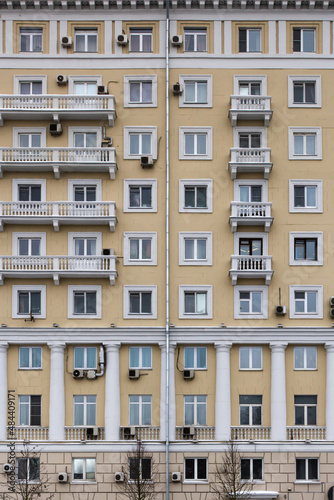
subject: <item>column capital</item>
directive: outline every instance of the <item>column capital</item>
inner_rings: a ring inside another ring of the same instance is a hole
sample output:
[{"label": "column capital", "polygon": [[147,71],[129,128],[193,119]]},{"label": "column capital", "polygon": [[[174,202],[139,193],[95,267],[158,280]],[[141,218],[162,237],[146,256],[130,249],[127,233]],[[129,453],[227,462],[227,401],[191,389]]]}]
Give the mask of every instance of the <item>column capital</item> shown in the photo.
[{"label": "column capital", "polygon": [[334,344],[332,344],[326,343],[324,346],[327,352],[334,352]]},{"label": "column capital", "polygon": [[160,349],[161,349],[162,352],[167,350],[167,346],[165,342],[159,342],[159,344],[158,344]]},{"label": "column capital", "polygon": [[175,342],[170,342],[169,345],[169,351],[172,353],[174,353],[176,349],[177,345],[177,343]]},{"label": "column capital", "polygon": [[282,352],[284,353],[286,348],[288,344],[286,343],[270,343],[269,346],[272,352],[273,353],[277,353]]},{"label": "column capital", "polygon": [[214,346],[217,352],[230,352],[231,346],[232,348],[232,343],[228,343],[226,342],[224,343],[220,342],[216,342],[215,341]]},{"label": "column capital", "polygon": [[110,352],[118,352],[121,346],[121,343],[119,342],[113,342],[111,343],[104,343],[103,345],[107,353]]},{"label": "column capital", "polygon": [[9,346],[9,344],[7,343],[0,343],[0,352],[6,353]]},{"label": "column capital", "polygon": [[47,343],[48,347],[50,348],[51,352],[64,352],[65,348],[66,348],[66,344],[64,343]]}]

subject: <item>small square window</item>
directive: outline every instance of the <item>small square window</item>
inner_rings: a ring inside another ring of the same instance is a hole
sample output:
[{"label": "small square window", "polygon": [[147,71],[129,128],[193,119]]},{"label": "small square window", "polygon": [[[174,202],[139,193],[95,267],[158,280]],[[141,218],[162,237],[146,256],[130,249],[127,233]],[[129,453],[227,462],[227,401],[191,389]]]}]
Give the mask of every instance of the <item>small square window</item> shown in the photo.
[{"label": "small square window", "polygon": [[257,52],[261,52],[261,28],[239,28],[239,53],[243,53],[248,52],[252,53]]},{"label": "small square window", "polygon": [[292,285],[290,288],[290,319],[306,318],[317,318],[319,319],[323,317],[323,286],[296,286]]},{"label": "small square window", "polygon": [[212,127],[179,127],[179,160],[212,160]]},{"label": "small square window", "polygon": [[97,52],[98,33],[98,29],[75,29],[75,37],[74,52]]},{"label": "small square window", "polygon": [[126,285],[124,288],[124,319],[156,319],[157,315],[157,286],[136,286]]},{"label": "small square window", "polygon": [[146,233],[141,232],[133,233],[124,232],[124,258],[123,265],[157,265],[157,233],[150,232]]},{"label": "small square window", "polygon": [[322,181],[323,180],[289,180],[289,212],[296,213],[319,213],[323,211]]},{"label": "small square window", "polygon": [[22,318],[27,319],[35,316],[39,318],[46,318],[46,286],[44,285],[37,286],[23,285],[12,285],[12,318]]},{"label": "small square window", "polygon": [[264,75],[235,75],[233,80],[233,91],[234,95],[238,95],[251,96],[251,95],[258,96],[258,95],[265,96],[267,95],[267,77]]},{"label": "small square window", "polygon": [[72,478],[73,482],[95,482],[95,478],[96,458],[73,458],[72,465]]},{"label": "small square window", "polygon": [[293,52],[315,52],[316,50],[315,38],[316,30],[315,28],[293,28]]},{"label": "small square window", "polygon": [[143,481],[147,481],[151,480],[151,471],[152,467],[151,458],[147,458],[129,457],[128,461],[129,473],[129,477],[130,481],[138,482]]},{"label": "small square window", "polygon": [[132,76],[126,75],[124,77],[124,107],[157,107],[157,75],[130,75]]},{"label": "small square window", "polygon": [[97,347],[74,347],[74,363],[73,368],[76,369],[85,369],[83,370],[97,369]]},{"label": "small square window", "polygon": [[157,157],[157,127],[124,127],[124,159],[139,159],[143,156],[152,155],[154,159]]},{"label": "small square window", "polygon": [[207,481],[208,477],[208,473],[207,468],[208,470],[207,458],[185,458],[184,471],[184,481]]},{"label": "small square window", "polygon": [[206,28],[184,28],[184,52],[207,52],[207,32]]},{"label": "small square window", "polygon": [[139,347],[129,347],[129,368],[134,369],[152,369],[152,347],[141,346]]},{"label": "small square window", "polygon": [[203,370],[207,369],[207,347],[184,347],[184,368],[187,369],[199,370]]},{"label": "small square window", "polygon": [[305,108],[314,107],[321,107],[321,76],[301,76],[288,76],[288,103],[289,107],[307,107]]},{"label": "small square window", "polygon": [[179,180],[179,212],[203,213],[208,212],[212,212],[212,180],[198,179],[190,180],[192,179]]},{"label": "small square window", "polygon": [[179,234],[179,265],[212,265],[212,233],[201,233],[199,232],[195,233],[183,232]]},{"label": "small square window", "polygon": [[240,474],[241,480],[246,481],[263,481],[263,458],[241,458],[241,469]]},{"label": "small square window", "polygon": [[179,98],[179,107],[212,107],[212,75],[179,75],[179,82],[183,90]]},{"label": "small square window", "polygon": [[130,39],[129,52],[152,52],[152,39],[153,37],[152,28],[130,28]]},{"label": "small square window", "polygon": [[123,212],[157,212],[157,179],[124,179],[124,203]]},{"label": "small square window", "polygon": [[17,478],[18,482],[25,482],[30,483],[35,482],[39,482],[40,478],[40,459],[38,458],[28,457],[30,458],[17,458],[16,460]]},{"label": "small square window", "polygon": [[20,52],[43,52],[43,28],[20,28]]},{"label": "small square window", "polygon": [[69,312],[68,317],[73,319],[77,318],[86,319],[101,319],[101,285],[88,285],[84,286],[80,285],[69,285],[68,290]]},{"label": "small square window", "polygon": [[289,127],[289,160],[322,160],[322,147],[321,128],[319,127],[315,128],[307,127],[303,128]]},{"label": "small square window", "polygon": [[299,347],[294,347],[294,370],[317,370],[317,347],[315,346],[301,347],[297,346]]},{"label": "small square window", "polygon": [[319,481],[319,465],[318,458],[296,458],[296,481]]},{"label": "small square window", "polygon": [[249,287],[245,285],[234,287],[234,315],[235,319],[268,319],[268,286],[255,286]]},{"label": "small square window", "polygon": [[31,370],[36,369],[42,369],[42,347],[19,347],[19,369]]},{"label": "small square window", "polygon": [[262,370],[262,347],[239,347],[239,370]]},{"label": "small square window", "polygon": [[290,254],[289,263],[290,265],[311,266],[323,264],[323,232],[290,232],[289,235]]},{"label": "small square window", "polygon": [[185,286],[183,285],[179,287],[179,319],[185,319],[190,318],[205,319],[212,318],[212,286]]}]

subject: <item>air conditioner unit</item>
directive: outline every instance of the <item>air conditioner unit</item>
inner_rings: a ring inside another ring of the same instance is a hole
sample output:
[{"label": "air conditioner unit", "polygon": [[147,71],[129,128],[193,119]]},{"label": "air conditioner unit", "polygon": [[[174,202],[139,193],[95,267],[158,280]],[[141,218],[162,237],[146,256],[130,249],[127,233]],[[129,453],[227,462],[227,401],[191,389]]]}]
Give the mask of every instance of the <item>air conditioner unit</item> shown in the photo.
[{"label": "air conditioner unit", "polygon": [[286,306],[278,305],[276,306],[275,307],[275,314],[278,316],[282,316],[286,315]]},{"label": "air conditioner unit", "polygon": [[115,482],[124,482],[124,473],[122,472],[116,472],[114,478],[115,476]]},{"label": "air conditioner unit", "polygon": [[194,370],[184,370],[183,372],[183,376],[185,380],[192,380],[194,378],[195,374]]},{"label": "air conditioner unit", "polygon": [[67,85],[67,79],[66,75],[60,75],[62,74],[58,75],[57,75],[56,79],[57,83],[59,86],[63,86]]},{"label": "air conditioner unit", "polygon": [[72,41],[72,37],[69,37],[66,36],[62,37],[61,41],[61,45],[64,47],[71,47],[73,42]]},{"label": "air conditioner unit", "polygon": [[100,95],[104,95],[109,94],[108,90],[108,86],[107,85],[103,86],[105,85],[99,85],[97,88],[97,93]]},{"label": "air conditioner unit", "polygon": [[129,369],[128,373],[128,377],[131,379],[139,379],[140,375],[139,369]]},{"label": "air conditioner unit", "polygon": [[172,482],[180,482],[181,480],[181,472],[172,472],[171,479],[172,477]]},{"label": "air conditioner unit", "polygon": [[123,430],[123,434],[125,438],[135,436],[136,434],[136,428],[133,426],[129,427],[124,427]]},{"label": "air conditioner unit", "polygon": [[178,82],[177,83],[173,85],[173,94],[176,96],[178,96],[182,94],[183,93],[183,89],[182,85]]},{"label": "air conditioner unit", "polygon": [[140,163],[141,161],[141,166],[144,168],[149,168],[153,167],[154,163],[153,158],[152,156],[141,156]]},{"label": "air conditioner unit", "polygon": [[62,125],[59,123],[52,123],[50,124],[49,125],[49,131],[50,135],[55,136],[60,136],[63,132]]},{"label": "air conditioner unit", "polygon": [[83,378],[84,376],[84,370],[80,369],[77,369],[73,370],[72,374],[73,378],[77,379],[79,378]]},{"label": "air conditioner unit", "polygon": [[58,473],[58,482],[62,483],[66,483],[68,480],[68,474],[65,472],[62,472]]},{"label": "air conditioner unit", "polygon": [[88,370],[86,374],[87,379],[92,379],[90,380],[96,379],[96,370]]},{"label": "air conditioner unit", "polygon": [[106,248],[105,247],[102,251],[102,254],[105,255],[109,255],[111,254],[110,249]]},{"label": "air conditioner unit", "polygon": [[333,318],[334,318],[334,308],[330,308],[330,317]]},{"label": "air conditioner unit", "polygon": [[14,471],[14,466],[8,463],[5,463],[3,466],[3,472],[6,473],[10,473],[13,469]]},{"label": "air conditioner unit", "polygon": [[330,299],[330,306],[333,307],[334,307],[334,296],[331,296]]},{"label": "air conditioner unit", "polygon": [[190,426],[188,427],[183,427],[183,437],[193,437],[195,434],[195,430],[194,426]]},{"label": "air conditioner unit", "polygon": [[174,35],[172,38],[172,45],[175,46],[181,46],[183,42],[182,37],[183,36],[178,35]]},{"label": "air conditioner unit", "polygon": [[121,34],[117,36],[116,41],[117,39],[117,44],[120,45],[127,45],[128,41],[128,39],[127,35],[123,34]]},{"label": "air conditioner unit", "polygon": [[93,437],[98,436],[99,432],[98,427],[94,426],[96,427],[89,427],[86,429],[86,433],[87,437]]}]

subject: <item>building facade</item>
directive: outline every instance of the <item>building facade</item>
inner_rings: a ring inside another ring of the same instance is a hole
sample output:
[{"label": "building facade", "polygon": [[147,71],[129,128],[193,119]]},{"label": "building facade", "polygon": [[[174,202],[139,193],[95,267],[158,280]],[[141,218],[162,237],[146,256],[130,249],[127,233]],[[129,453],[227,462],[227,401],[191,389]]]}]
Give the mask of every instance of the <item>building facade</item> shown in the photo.
[{"label": "building facade", "polygon": [[[0,6],[0,50],[1,56],[0,135],[0,449],[1,465],[9,462],[8,443],[14,443],[18,458],[24,442],[36,447],[55,498],[115,499],[122,494],[122,473],[128,471],[128,451],[141,439],[157,468],[157,498],[206,500],[217,478],[215,472],[231,440],[237,443],[242,459],[242,481],[251,481],[255,499],[322,500],[334,482],[334,295],[330,259],[333,253],[332,96],[334,60],[333,1],[324,0],[172,1],[168,19],[163,1],[4,0]],[[18,480],[38,481],[38,471],[22,475],[17,459]],[[6,492],[6,472],[2,472],[1,491]]]}]

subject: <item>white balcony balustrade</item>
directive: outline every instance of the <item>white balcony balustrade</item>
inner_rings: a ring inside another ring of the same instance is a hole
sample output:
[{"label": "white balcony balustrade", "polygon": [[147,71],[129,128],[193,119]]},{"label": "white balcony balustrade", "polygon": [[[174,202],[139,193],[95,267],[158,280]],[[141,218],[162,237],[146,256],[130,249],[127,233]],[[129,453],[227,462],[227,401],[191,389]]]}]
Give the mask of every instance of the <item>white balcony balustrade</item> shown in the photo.
[{"label": "white balcony balustrade", "polygon": [[271,202],[239,202],[231,201],[231,215],[229,219],[229,222],[231,226],[232,232],[238,231],[237,230],[238,225],[242,226],[251,225],[263,225],[266,233],[268,232],[273,221],[273,217],[271,217]]},{"label": "white balcony balustrade", "polygon": [[55,284],[58,285],[60,278],[108,278],[111,285],[115,285],[115,280],[117,276],[116,265],[117,259],[115,255],[103,256],[0,256],[0,284],[2,285],[5,278],[53,278]]},{"label": "white balcony balustrade", "polygon": [[314,426],[291,426],[287,428],[287,439],[297,441],[309,441],[326,440],[326,427]]},{"label": "white balcony balustrade", "polygon": [[17,426],[13,428],[8,426],[7,433],[7,439],[11,441],[44,441],[49,439],[49,431],[48,427],[30,426]]},{"label": "white balcony balustrade", "polygon": [[59,226],[63,224],[70,225],[109,225],[110,231],[114,232],[116,223],[117,223],[115,202],[59,202],[0,202],[0,231],[4,230],[4,224],[52,224],[56,232],[59,231]]},{"label": "white balcony balustrade", "polygon": [[160,438],[160,427],[146,426],[135,426],[130,428],[135,430],[135,433],[133,434],[127,432],[128,427],[120,427],[120,440],[128,440],[135,441],[133,440],[150,441],[158,441]]},{"label": "white balcony balustrade", "polygon": [[270,440],[271,436],[271,427],[255,426],[237,426],[231,428],[231,441],[257,441]]},{"label": "white balcony balustrade", "polygon": [[194,426],[194,435],[185,435],[183,431],[184,427],[176,427],[176,440],[192,440],[201,441],[214,440],[215,438],[215,427],[205,426]]},{"label": "white balcony balustrade", "polygon": [[104,428],[102,427],[72,427],[67,426],[65,429],[65,439],[69,441],[81,441],[100,440],[104,440]]},{"label": "white balcony balustrade", "polygon": [[230,156],[229,169],[232,179],[235,179],[239,173],[250,173],[259,172],[263,174],[265,179],[268,179],[272,168],[271,157],[271,148],[230,148]]},{"label": "white balcony balustrade", "polygon": [[273,112],[270,108],[271,102],[271,97],[265,96],[247,95],[249,96],[232,95],[230,98],[230,105],[229,116],[232,126],[236,126],[238,120],[263,120],[265,126],[268,126],[272,116]]},{"label": "white balcony balustrade", "polygon": [[109,126],[113,126],[116,116],[115,103],[115,99],[113,95],[98,95],[94,96],[82,95],[0,95],[0,125],[3,125],[5,120],[51,120],[58,122],[63,119],[66,120],[108,120]]},{"label": "white balcony balustrade", "polygon": [[251,255],[247,256],[235,255],[231,255],[231,268],[229,274],[232,280],[232,285],[236,285],[238,278],[265,279],[265,284],[269,286],[273,273],[271,266],[272,256],[265,256],[259,255],[253,256]]},{"label": "white balcony balustrade", "polygon": [[117,168],[116,159],[116,152],[115,148],[72,148],[68,147],[64,148],[18,148],[0,148],[0,179],[5,171],[38,172],[45,171],[53,171],[56,178],[59,179],[61,171],[72,172],[109,172],[110,179],[114,179]]}]

